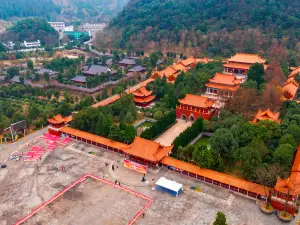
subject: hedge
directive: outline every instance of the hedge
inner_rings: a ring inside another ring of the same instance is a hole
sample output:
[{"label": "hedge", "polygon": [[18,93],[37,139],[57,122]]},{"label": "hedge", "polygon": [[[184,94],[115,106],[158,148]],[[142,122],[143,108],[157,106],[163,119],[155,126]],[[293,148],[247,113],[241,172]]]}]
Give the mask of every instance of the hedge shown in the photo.
[{"label": "hedge", "polygon": [[176,119],[176,114],[174,110],[173,110],[168,113],[168,114],[164,116],[159,120],[154,123],[150,128],[143,131],[140,137],[150,140],[152,140],[158,136],[171,126],[171,125],[175,123]]},{"label": "hedge", "polygon": [[200,117],[193,123],[191,127],[188,128],[179,135],[173,142],[174,146],[173,151],[174,154],[176,152],[179,146],[181,146],[183,147],[190,143],[193,139],[194,139],[203,131],[204,127],[203,123],[203,119]]}]

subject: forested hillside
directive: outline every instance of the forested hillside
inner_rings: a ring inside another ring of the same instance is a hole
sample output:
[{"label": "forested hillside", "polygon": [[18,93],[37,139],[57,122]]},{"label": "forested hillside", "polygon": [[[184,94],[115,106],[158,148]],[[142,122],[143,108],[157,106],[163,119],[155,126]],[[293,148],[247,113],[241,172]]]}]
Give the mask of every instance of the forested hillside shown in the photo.
[{"label": "forested hillside", "polygon": [[[236,51],[250,52],[256,52],[267,49],[275,39],[282,41],[284,45],[291,49],[300,51],[300,0],[187,0],[131,0],[119,15],[111,21],[110,28],[114,33],[112,45],[113,44],[123,48],[129,47],[130,42],[134,48],[155,48],[159,46],[164,49],[174,45],[181,47],[179,49],[193,48],[199,50],[206,50],[212,54],[219,54],[228,55]],[[118,34],[114,31],[121,31]]]},{"label": "forested hillside", "polygon": [[54,4],[52,0],[1,0],[0,9],[0,19],[7,19],[11,17],[30,17],[28,16],[42,17],[46,18],[55,13],[55,14],[60,12],[60,7]]},{"label": "forested hillside", "polygon": [[28,17],[30,16],[43,18],[49,20],[62,20],[67,21],[80,19],[96,21],[104,21],[108,20],[123,8],[127,0],[1,0],[0,9],[0,19],[10,19],[16,17]]},{"label": "forested hillside", "polygon": [[25,41],[35,41],[40,40],[43,46],[44,45],[53,46],[57,44],[58,44],[58,35],[57,31],[52,28],[46,21],[41,19],[36,18],[34,19],[27,19],[17,22],[17,24],[7,30],[7,32],[3,34],[1,34],[1,40],[6,41],[22,42]]}]

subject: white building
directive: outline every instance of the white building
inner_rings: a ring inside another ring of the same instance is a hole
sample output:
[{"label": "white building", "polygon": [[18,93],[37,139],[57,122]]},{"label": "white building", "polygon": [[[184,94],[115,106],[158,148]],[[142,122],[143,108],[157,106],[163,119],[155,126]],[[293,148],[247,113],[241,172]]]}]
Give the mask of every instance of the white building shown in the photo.
[{"label": "white building", "polygon": [[39,47],[41,46],[40,40],[35,41],[37,42],[30,42],[24,41],[24,45],[26,48]]},{"label": "white building", "polygon": [[63,22],[48,22],[56,31],[61,32],[59,31],[64,31],[65,27],[65,23]]},{"label": "white building", "polygon": [[74,26],[66,26],[63,31],[67,31],[72,32],[74,31]]},{"label": "white building", "polygon": [[92,36],[95,36],[98,31],[102,31],[107,25],[106,23],[95,24],[86,23],[83,27],[84,31],[90,32]]}]

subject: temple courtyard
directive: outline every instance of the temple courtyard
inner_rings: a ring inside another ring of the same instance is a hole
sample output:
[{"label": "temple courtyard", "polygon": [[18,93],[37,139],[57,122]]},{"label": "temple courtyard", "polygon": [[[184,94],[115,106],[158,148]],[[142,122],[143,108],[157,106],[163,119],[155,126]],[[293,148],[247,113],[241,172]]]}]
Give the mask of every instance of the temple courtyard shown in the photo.
[{"label": "temple courtyard", "polygon": [[[111,183],[107,183],[89,178],[79,183],[40,210],[22,224],[39,224],[43,225],[80,224],[111,225],[128,224],[135,216],[149,201],[122,189],[123,187],[151,198],[153,202],[144,210],[145,215],[138,217],[134,224],[149,225],[161,224],[166,225],[204,225],[213,223],[216,214],[219,210],[225,213],[229,225],[278,225],[282,224],[275,215],[268,216],[261,213],[255,201],[247,199],[229,191],[161,168],[157,170],[149,169],[146,176],[147,182],[141,182],[142,175],[124,167],[122,162],[123,156],[116,153],[79,142],[72,141],[63,147],[56,147],[53,151],[44,153],[41,160],[28,162],[22,160],[7,160],[7,168],[0,170],[0,225],[13,225],[44,203],[86,174],[91,174]],[[177,197],[155,190],[155,183],[161,176],[177,182],[183,184],[183,193]],[[43,139],[38,139],[36,143],[43,147]],[[115,186],[115,179],[120,183],[120,188]],[[27,146],[23,146],[19,151],[26,151]],[[198,191],[191,189],[191,187],[197,187]]]}]

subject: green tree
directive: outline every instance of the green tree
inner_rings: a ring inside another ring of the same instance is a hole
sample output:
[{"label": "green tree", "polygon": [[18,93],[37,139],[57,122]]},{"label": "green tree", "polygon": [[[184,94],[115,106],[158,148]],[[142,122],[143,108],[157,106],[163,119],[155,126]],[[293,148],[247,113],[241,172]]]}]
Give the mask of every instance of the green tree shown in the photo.
[{"label": "green tree", "polygon": [[298,145],[300,142],[300,126],[296,125],[298,124],[293,123],[292,122],[284,132],[284,134],[291,134],[294,138],[294,139]]},{"label": "green tree", "polygon": [[158,112],[154,113],[154,118],[155,120],[159,120],[163,117],[163,113],[160,111],[156,111]]},{"label": "green tree", "polygon": [[12,78],[15,76],[19,76],[20,75],[19,72],[19,68],[17,67],[10,67],[9,69],[8,67],[7,73],[11,79]]},{"label": "green tree", "polygon": [[273,153],[273,156],[274,162],[279,164],[280,165],[285,168],[290,168],[290,166],[291,166],[294,154],[294,150],[292,146],[289,144],[282,144],[284,145],[280,145]]},{"label": "green tree", "polygon": [[130,124],[134,122],[134,118],[131,112],[127,112],[127,113],[124,118],[124,122],[128,124]]},{"label": "green tree", "polygon": [[286,134],[280,138],[279,144],[281,145],[286,144],[290,144],[293,148],[294,149],[295,149],[297,148],[297,144],[294,138],[291,134]]},{"label": "green tree", "polygon": [[248,79],[251,80],[255,81],[256,82],[258,87],[264,82],[264,73],[265,73],[263,64],[257,63],[256,63],[252,65],[249,70],[248,75]]},{"label": "green tree", "polygon": [[213,224],[214,225],[227,225],[226,221],[226,217],[225,217],[224,213],[220,212],[217,212],[216,218]]},{"label": "green tree", "polygon": [[43,76],[44,74],[44,78],[48,83],[50,79],[50,76],[48,72],[44,72]]},{"label": "green tree", "polygon": [[262,160],[260,155],[258,151],[257,150],[247,146],[241,149],[240,150],[240,156],[241,166],[241,170],[244,176],[249,179],[255,181],[256,177],[256,174],[252,171],[256,171],[262,164]]},{"label": "green tree", "polygon": [[232,133],[229,129],[224,128],[220,128],[215,132],[213,134],[209,141],[210,145],[217,153],[221,155],[222,158],[227,160],[232,161],[233,159],[234,150],[238,148],[238,144]]},{"label": "green tree", "polygon": [[66,102],[65,102],[59,106],[57,110],[58,114],[60,114],[65,117],[66,116],[70,115],[70,113],[74,110],[71,104],[70,104]]},{"label": "green tree", "polygon": [[215,152],[212,148],[209,148],[205,145],[199,144],[197,145],[196,145],[194,150],[193,153],[193,158],[196,163],[202,168],[214,169],[216,167],[217,157],[216,153]]},{"label": "green tree", "polygon": [[27,63],[27,68],[31,70],[33,70],[34,67],[33,62],[32,60],[28,60]]}]

